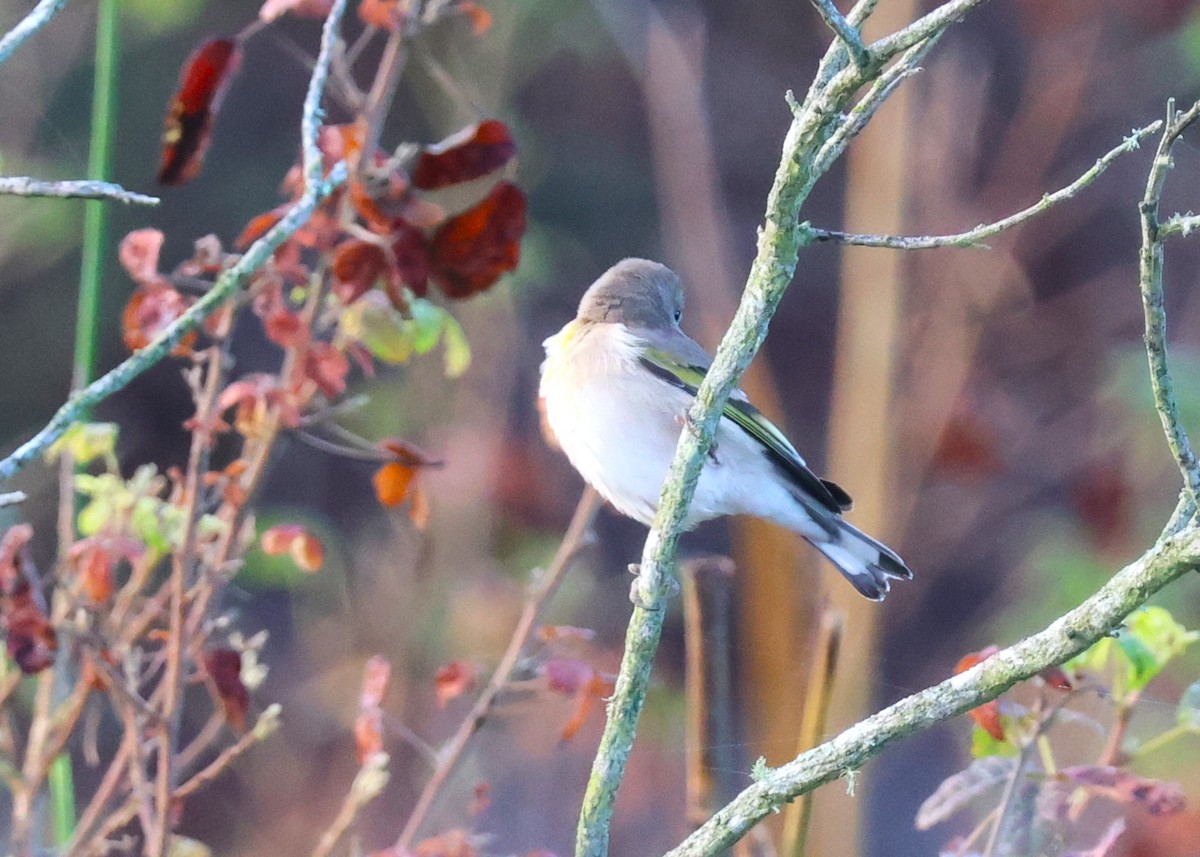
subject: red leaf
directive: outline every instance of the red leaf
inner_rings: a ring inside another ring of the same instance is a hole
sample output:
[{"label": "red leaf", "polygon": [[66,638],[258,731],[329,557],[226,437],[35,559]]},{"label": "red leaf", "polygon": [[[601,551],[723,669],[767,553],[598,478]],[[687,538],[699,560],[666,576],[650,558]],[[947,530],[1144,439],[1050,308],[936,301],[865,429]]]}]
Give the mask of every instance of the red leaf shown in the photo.
[{"label": "red leaf", "polygon": [[[163,281],[143,286],[133,293],[122,314],[122,327],[124,344],[132,352],[144,348],[184,313],[190,303],[177,290]],[[174,356],[185,356],[190,353],[198,335],[193,331],[183,337],[171,352]]]},{"label": "red leaf", "polygon": [[553,692],[569,696],[577,693],[584,688],[596,673],[595,668],[583,661],[572,658],[554,658],[542,665],[539,671],[547,680],[547,686]]},{"label": "red leaf", "polygon": [[318,537],[302,526],[295,524],[283,524],[268,529],[261,536],[260,543],[264,553],[271,556],[288,554],[300,569],[311,573],[318,571],[324,562],[325,550],[323,544]]},{"label": "red leaf", "polygon": [[32,562],[28,555],[28,547],[33,535],[32,528],[23,523],[10,528],[0,540],[0,621],[7,633],[6,647],[9,657],[26,674],[36,673],[52,665],[58,647],[56,634],[45,614],[39,593],[31,582],[34,575]]},{"label": "red leaf", "polygon": [[401,0],[362,0],[358,8],[358,15],[365,24],[395,32],[400,30],[404,23],[406,2],[402,4]]},{"label": "red leaf", "polygon": [[1087,467],[1070,485],[1071,504],[1076,514],[1085,525],[1096,544],[1101,547],[1119,547],[1131,533],[1133,524],[1133,493],[1123,469],[1118,463],[1102,462]]},{"label": "red leaf", "polygon": [[118,255],[120,263],[134,282],[144,286],[160,282],[162,277],[158,270],[159,256],[165,237],[159,229],[145,228],[128,233],[119,244]]},{"label": "red leaf", "polygon": [[238,43],[233,39],[215,38],[203,42],[191,55],[182,70],[178,89],[168,109],[158,181],[167,185],[181,185],[193,179],[199,173],[210,139],[214,119],[225,91],[240,65],[241,53]]},{"label": "red leaf", "polygon": [[463,299],[490,288],[502,274],[515,269],[519,261],[520,240],[526,230],[526,200],[524,194],[512,184],[502,181],[475,207],[445,222],[435,233],[430,244],[433,275],[446,295],[455,299]]},{"label": "red leaf", "polygon": [[357,239],[351,239],[340,244],[334,253],[331,269],[335,280],[333,290],[343,304],[348,305],[371,289],[387,268],[388,262],[384,249],[377,244]]},{"label": "red leaf", "polygon": [[242,656],[236,651],[229,649],[216,649],[205,652],[204,659],[205,667],[223,709],[226,721],[235,731],[242,732],[245,728],[246,716],[249,710],[250,700],[249,693],[242,681],[240,674]]},{"label": "red leaf", "polygon": [[443,708],[452,700],[474,688],[477,679],[478,671],[474,665],[460,660],[456,660],[438,669],[434,679],[436,698],[438,706]]},{"label": "red leaf", "polygon": [[933,455],[932,465],[935,471],[945,476],[971,479],[975,479],[1001,472],[1004,467],[997,450],[998,444],[994,434],[981,420],[969,413],[952,417],[943,428]]},{"label": "red leaf", "polygon": [[477,816],[487,809],[491,802],[491,788],[489,782],[478,782],[473,789],[473,799],[470,807],[468,811],[471,816]]},{"label": "red leaf", "polygon": [[370,658],[366,664],[360,700],[359,713],[355,722],[354,733],[360,765],[378,753],[382,752],[383,743],[382,732],[382,704],[390,679],[391,667],[388,661],[381,656],[377,655]]},{"label": "red leaf", "polygon": [[498,120],[487,120],[462,130],[437,144],[425,148],[418,158],[412,172],[412,182],[415,187],[425,190],[432,190],[482,177],[500,169],[516,155],[516,145],[506,125]]},{"label": "red leaf", "polygon": [[[392,223],[393,241],[391,247],[395,262],[397,272],[405,284],[417,295],[422,297],[426,295],[428,290],[428,282],[431,272],[430,253],[424,233],[404,220],[399,218]],[[394,305],[398,303],[395,298],[389,294]]]},{"label": "red leaf", "polygon": [[[992,700],[969,711],[968,716],[997,741],[1002,741],[1006,740],[1005,732],[1001,720],[998,700]],[[962,657],[956,665],[954,671],[955,676],[975,666],[998,652],[1000,648],[994,644],[975,652],[970,653]]]},{"label": "red leaf", "polygon": [[345,354],[327,342],[316,342],[308,350],[305,356],[305,376],[314,382],[322,394],[331,401],[340,396],[346,390],[346,380],[350,366],[349,361]]},{"label": "red leaf", "polygon": [[467,832],[460,829],[453,829],[434,837],[431,837],[420,842],[413,848],[413,857],[478,857],[478,850]]},{"label": "red leaf", "polygon": [[239,249],[244,249],[265,234],[279,222],[291,207],[285,204],[255,217],[247,224],[234,242],[234,246]]},{"label": "red leaf", "polygon": [[1071,691],[1073,688],[1073,683],[1061,666],[1056,665],[1047,668],[1039,673],[1040,678],[1048,684],[1049,686],[1062,691]]},{"label": "red leaf", "polygon": [[287,12],[302,17],[325,19],[332,6],[333,0],[266,0],[259,12],[259,19],[268,24]]}]

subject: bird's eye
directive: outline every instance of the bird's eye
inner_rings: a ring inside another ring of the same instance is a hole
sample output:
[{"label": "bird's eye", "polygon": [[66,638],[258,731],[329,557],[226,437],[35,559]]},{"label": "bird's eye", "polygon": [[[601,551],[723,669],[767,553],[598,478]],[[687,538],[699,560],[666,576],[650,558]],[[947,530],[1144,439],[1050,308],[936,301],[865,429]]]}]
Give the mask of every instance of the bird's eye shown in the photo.
[{"label": "bird's eye", "polygon": [[682,311],[677,309],[674,313],[674,319],[677,324],[681,321]]}]

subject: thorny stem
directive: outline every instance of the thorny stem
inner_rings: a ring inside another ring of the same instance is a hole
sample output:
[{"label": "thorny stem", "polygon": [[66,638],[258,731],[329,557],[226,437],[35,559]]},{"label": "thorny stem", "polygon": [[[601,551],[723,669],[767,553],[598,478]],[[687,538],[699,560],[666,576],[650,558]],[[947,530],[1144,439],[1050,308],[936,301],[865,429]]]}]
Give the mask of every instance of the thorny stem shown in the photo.
[{"label": "thorny stem", "polygon": [[468,744],[486,721],[500,693],[507,687],[511,676],[544,608],[558,589],[566,572],[582,548],[586,546],[592,521],[601,504],[599,495],[589,486],[582,495],[562,540],[550,564],[534,584],[512,636],[487,685],[478,697],[456,732],[438,751],[435,769],[422,791],[415,806],[393,848],[398,853],[407,853],[422,823],[447,781],[458,765]]}]

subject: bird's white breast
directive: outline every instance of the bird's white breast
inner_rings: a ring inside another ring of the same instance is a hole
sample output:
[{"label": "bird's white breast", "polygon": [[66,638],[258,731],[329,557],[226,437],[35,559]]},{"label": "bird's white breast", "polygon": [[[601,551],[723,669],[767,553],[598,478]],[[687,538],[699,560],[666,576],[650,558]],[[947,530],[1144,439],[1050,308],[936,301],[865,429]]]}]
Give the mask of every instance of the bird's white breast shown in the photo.
[{"label": "bird's white breast", "polygon": [[[638,362],[644,344],[621,324],[582,324],[575,320],[545,342],[546,353],[540,388],[547,422],[564,452],[581,475],[621,512],[645,524],[651,524],[692,395],[656,377]],[[743,431],[724,420],[717,433],[716,453],[707,459],[685,524],[690,527],[717,515],[747,513],[768,516],[779,504],[793,505],[771,473],[762,451]]]}]

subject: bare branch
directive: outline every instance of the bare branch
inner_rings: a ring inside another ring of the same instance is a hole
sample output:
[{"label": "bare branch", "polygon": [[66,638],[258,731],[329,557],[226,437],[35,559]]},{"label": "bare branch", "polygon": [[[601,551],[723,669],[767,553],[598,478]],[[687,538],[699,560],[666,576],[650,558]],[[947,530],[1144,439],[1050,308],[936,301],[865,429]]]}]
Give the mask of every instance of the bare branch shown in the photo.
[{"label": "bare branch", "polygon": [[1174,144],[1186,128],[1200,118],[1200,100],[1184,113],[1176,113],[1174,100],[1170,99],[1167,108],[1167,115],[1162,134],[1148,177],[1145,193],[1139,205],[1142,241],[1139,257],[1139,284],[1143,302],[1145,330],[1144,339],[1155,403],[1169,446],[1176,460],[1193,503],[1200,501],[1200,468],[1188,434],[1181,422],[1173,384],[1167,361],[1166,326],[1163,285],[1165,230],[1161,229],[1158,219],[1159,204],[1167,173],[1172,164],[1171,154]]},{"label": "bare branch", "polygon": [[826,24],[844,43],[852,59],[860,67],[866,67],[870,61],[870,56],[862,41],[860,34],[846,19],[835,6],[831,0],[810,0]]},{"label": "bare branch", "polygon": [[30,36],[51,20],[66,4],[69,0],[41,0],[38,4],[14,27],[5,34],[0,40],[0,63],[6,61],[15,50]]},{"label": "bare branch", "polygon": [[160,203],[160,198],[126,190],[115,183],[89,180],[65,180],[61,181],[41,180],[28,177],[0,177],[0,194],[27,197],[37,197],[111,200],[127,204],[156,205]]},{"label": "bare branch", "polygon": [[945,247],[987,247],[980,242],[1018,225],[1044,212],[1055,205],[1075,197],[1104,173],[1118,157],[1138,149],[1143,138],[1159,130],[1163,125],[1161,120],[1134,131],[1118,145],[1096,161],[1093,166],[1068,185],[1052,193],[1046,194],[1036,203],[1003,219],[957,234],[934,236],[899,236],[856,234],[815,228],[811,230],[816,241],[871,247],[911,250]]}]

